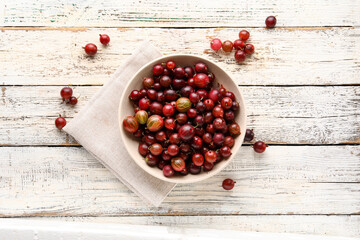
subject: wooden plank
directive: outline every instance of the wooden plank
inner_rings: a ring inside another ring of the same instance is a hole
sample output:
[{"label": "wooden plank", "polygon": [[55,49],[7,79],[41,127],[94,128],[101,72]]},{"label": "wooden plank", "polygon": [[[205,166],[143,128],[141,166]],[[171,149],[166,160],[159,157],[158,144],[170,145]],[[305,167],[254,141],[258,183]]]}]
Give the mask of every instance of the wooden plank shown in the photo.
[{"label": "wooden plank", "polygon": [[93,2],[83,1],[52,1],[44,0],[36,1],[15,0],[7,1],[4,10],[4,26],[72,26],[81,27],[85,26],[96,27],[199,27],[225,26],[229,27],[248,26],[264,27],[265,18],[270,15],[276,15],[278,19],[277,26],[327,26],[360,25],[359,13],[360,5],[359,1],[347,0],[319,1],[303,0],[295,3],[291,1],[280,0],[266,1],[247,1],[243,0],[237,1],[183,1],[169,0],[165,2],[157,0],[139,1],[132,0]]},{"label": "wooden plank", "polygon": [[307,235],[301,234],[270,232],[251,232],[206,228],[187,228],[160,226],[153,226],[126,224],[92,223],[94,222],[78,222],[54,221],[46,219],[22,219],[14,218],[12,219],[0,219],[0,237],[3,239],[33,239],[38,237],[44,239],[60,240],[65,239],[84,239],[93,240],[100,239],[113,240],[124,239],[141,240],[145,239],[150,240],[167,240],[182,239],[215,240],[220,239],[235,240],[239,239],[254,240],[298,240],[302,239],[313,240],[357,240],[360,238],[355,238],[343,237],[344,234],[348,236],[350,234],[345,232],[342,236],[335,236],[308,234]]},{"label": "wooden plank", "polygon": [[[342,87],[241,87],[247,105],[248,121],[248,128],[254,128],[257,140],[263,140],[271,144],[331,144],[346,143],[353,144],[360,143],[359,121],[360,109],[360,87]],[[62,103],[59,93],[62,87],[56,86],[39,86],[28,87],[3,87],[0,102],[0,127],[0,145],[66,145],[75,143],[71,138],[54,127],[54,120],[60,113],[69,120],[82,108],[100,87],[96,86],[74,87],[74,96],[80,96],[78,104],[74,107]]]},{"label": "wooden plank", "polygon": [[[0,68],[2,75],[0,84],[5,85],[102,85],[138,46],[143,40],[148,39],[164,54],[176,54],[183,53],[200,55],[214,61],[232,75],[237,84],[246,85],[359,85],[360,73],[360,28],[327,28],[275,29],[271,30],[263,29],[249,29],[251,36],[249,41],[255,45],[256,52],[242,64],[236,64],[233,57],[234,52],[230,54],[216,53],[209,49],[209,43],[212,38],[216,37],[233,40],[237,38],[239,29],[161,29],[157,28],[117,29],[42,28],[3,28],[0,34]],[[82,48],[87,42],[93,42],[99,45],[99,51],[95,58],[86,57]],[[106,48],[100,46],[98,39],[98,33],[108,33],[111,37],[111,44]]]},{"label": "wooden plank", "polygon": [[360,215],[340,216],[304,215],[252,215],[248,216],[234,215],[226,215],[224,216],[157,216],[115,217],[69,217],[49,218],[45,217],[37,218],[28,218],[32,220],[62,221],[75,222],[85,222],[107,224],[122,224],[158,226],[168,226],[170,231],[182,227],[186,228],[231,230],[250,232],[265,232],[284,233],[325,235],[329,236],[360,237]]},{"label": "wooden plank", "polygon": [[[44,147],[0,147],[0,217],[21,216],[89,216],[170,215],[281,214],[360,214],[360,161],[360,146],[272,146],[263,154],[256,154],[251,147],[244,147],[227,168],[216,176],[199,183],[177,185],[159,208],[148,206],[118,180],[96,160],[82,148]],[[232,178],[237,182],[235,188],[231,191],[222,190],[221,184],[224,178]]]}]

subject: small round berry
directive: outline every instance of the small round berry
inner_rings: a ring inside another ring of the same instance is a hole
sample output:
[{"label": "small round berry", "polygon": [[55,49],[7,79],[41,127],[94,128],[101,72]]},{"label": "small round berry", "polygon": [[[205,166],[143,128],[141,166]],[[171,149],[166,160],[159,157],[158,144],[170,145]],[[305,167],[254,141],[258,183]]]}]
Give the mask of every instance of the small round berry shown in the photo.
[{"label": "small round berry", "polygon": [[192,157],[192,162],[197,166],[202,166],[204,162],[204,158],[201,154],[197,153],[195,153]]},{"label": "small round berry", "polygon": [[145,98],[143,98],[139,100],[139,108],[142,110],[146,110],[150,107],[150,103],[151,103],[149,99]]},{"label": "small round berry", "polygon": [[87,44],[84,48],[84,49],[87,55],[92,56],[96,54],[97,52],[97,46],[94,44],[91,43]]},{"label": "small round berry", "polygon": [[222,43],[220,39],[216,38],[214,39],[212,39],[210,45],[211,49],[214,49],[212,50],[217,51],[221,49],[222,45]]},{"label": "small round berry", "polygon": [[239,33],[239,39],[245,42],[249,39],[250,35],[250,33],[246,30],[241,30]]},{"label": "small round berry", "polygon": [[176,67],[174,70],[174,75],[175,77],[180,79],[184,77],[185,75],[185,71],[183,67]]},{"label": "small round berry", "polygon": [[223,145],[226,146],[230,147],[230,148],[234,145],[234,141],[235,142],[233,137],[229,136],[226,136],[224,140],[224,141]]},{"label": "small round berry", "polygon": [[160,155],[161,154],[163,150],[162,146],[158,143],[155,143],[151,145],[149,149],[151,153],[152,154],[156,156]]},{"label": "small round berry", "polygon": [[233,43],[229,40],[227,40],[223,42],[222,47],[223,51],[226,52],[231,52],[233,48]]},{"label": "small round berry", "polygon": [[168,146],[167,150],[168,154],[172,156],[176,156],[179,152],[179,147],[177,145],[173,144],[172,144]]},{"label": "small round berry", "polygon": [[230,157],[232,153],[231,154],[231,150],[230,147],[226,146],[222,146],[220,149],[220,153],[221,157],[226,158]]},{"label": "small round berry", "polygon": [[163,168],[163,173],[165,177],[169,177],[173,176],[175,172],[174,171],[172,167],[170,166],[172,165],[165,165]]},{"label": "small round berry", "polygon": [[64,126],[65,128],[66,122],[65,118],[64,118],[60,116],[61,117],[58,117],[55,121],[55,125],[60,131]]},{"label": "small round berry", "polygon": [[73,91],[70,87],[65,87],[61,90],[60,94],[63,99],[66,100],[70,99],[72,97]]},{"label": "small round berry", "polygon": [[153,75],[158,76],[162,74],[164,69],[162,65],[158,64],[154,66],[152,72],[153,70]]},{"label": "small round berry", "polygon": [[204,170],[209,171],[211,171],[213,169],[214,165],[214,163],[209,163],[211,162],[204,161],[203,168],[204,166]]},{"label": "small round berry", "polygon": [[137,90],[133,90],[130,95],[130,97],[129,95],[130,100],[135,101],[139,100],[141,96],[141,93]]},{"label": "small round berry", "polygon": [[72,105],[76,105],[78,101],[76,97],[72,96],[69,101],[70,104]]},{"label": "small round berry", "polygon": [[195,73],[192,67],[188,66],[184,68],[186,78],[187,77],[188,78],[192,78],[193,77]]},{"label": "small round berry", "polygon": [[100,41],[103,45],[107,45],[110,41],[110,37],[106,34],[100,34]]},{"label": "small round berry", "polygon": [[157,165],[159,161],[159,157],[150,153],[148,153],[145,158],[145,160],[148,166],[153,167]]},{"label": "small round berry", "polygon": [[238,50],[236,51],[234,56],[236,61],[238,62],[242,62],[245,61],[246,57],[246,53],[245,52],[241,50]]},{"label": "small round berry", "polygon": [[253,147],[255,152],[259,153],[263,153],[266,149],[269,146],[267,145],[263,142],[262,141],[258,141],[254,143]]},{"label": "small round berry", "polygon": [[201,167],[197,166],[193,163],[190,163],[189,167],[189,171],[190,173],[195,175],[200,173],[201,171]]},{"label": "small round berry", "polygon": [[244,140],[245,141],[249,142],[253,140],[254,136],[254,134],[253,129],[246,129],[246,132]]},{"label": "small round berry", "polygon": [[234,48],[237,50],[242,49],[240,50],[244,49],[245,45],[246,45],[245,42],[239,39],[238,39],[234,41]]},{"label": "small round berry", "polygon": [[229,110],[232,106],[232,102],[233,102],[231,98],[227,97],[224,97],[221,101],[221,105],[223,109]]},{"label": "small round berry", "polygon": [[222,186],[225,190],[229,190],[233,189],[234,186],[236,182],[235,182],[231,179],[225,179],[222,184]]},{"label": "small round berry", "polygon": [[153,86],[153,89],[157,91],[160,91],[161,90],[161,86],[159,82],[155,82]]},{"label": "small round berry", "polygon": [[208,68],[206,64],[201,62],[200,62],[196,64],[195,67],[195,71],[198,73],[206,73],[208,72]]},{"label": "small round berry", "polygon": [[245,49],[244,48],[245,53],[249,55],[254,53],[254,46],[251,44],[246,44]]},{"label": "small round berry", "polygon": [[171,60],[167,61],[166,65],[167,69],[171,70],[175,68],[175,62]]},{"label": "small round berry", "polygon": [[149,151],[148,147],[149,149],[149,147],[146,143],[142,142],[140,142],[138,148],[139,153],[143,156],[145,157],[148,153]]},{"label": "small round berry", "polygon": [[217,155],[215,151],[209,150],[211,151],[206,152],[205,155],[205,160],[209,162],[214,163],[216,160],[217,159]]},{"label": "small round berry", "polygon": [[266,18],[265,23],[267,28],[274,28],[276,24],[277,21],[275,17],[274,16],[270,16]]}]

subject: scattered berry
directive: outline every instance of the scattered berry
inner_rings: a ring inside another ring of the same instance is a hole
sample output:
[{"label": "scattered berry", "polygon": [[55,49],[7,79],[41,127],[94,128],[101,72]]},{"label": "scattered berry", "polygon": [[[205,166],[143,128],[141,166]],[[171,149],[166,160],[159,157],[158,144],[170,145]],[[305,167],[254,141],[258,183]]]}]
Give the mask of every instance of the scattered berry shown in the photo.
[{"label": "scattered berry", "polygon": [[231,52],[233,48],[233,43],[229,40],[227,40],[223,42],[222,47],[223,51],[226,52]]},{"label": "scattered berry", "polygon": [[239,63],[245,61],[246,57],[246,53],[242,50],[238,50],[236,51],[234,57],[235,55],[235,60]]},{"label": "scattered berry", "polygon": [[60,116],[55,120],[55,125],[60,131],[64,126],[65,128],[66,122],[65,118],[64,118]]},{"label": "scattered berry", "polygon": [[222,43],[220,39],[216,38],[214,39],[212,39],[210,45],[212,50],[213,49],[215,51],[217,51],[221,49],[222,45]]},{"label": "scattered berry", "polygon": [[246,30],[241,30],[239,33],[239,39],[245,42],[249,39],[250,35],[250,33]]},{"label": "scattered berry", "polygon": [[262,141],[258,141],[254,143],[253,148],[255,152],[259,153],[263,153],[266,149],[269,146],[267,145],[263,142]]},{"label": "scattered berry", "polygon": [[243,50],[246,44],[245,43],[245,42],[239,39],[238,39],[234,41],[233,47],[237,50],[241,49],[242,50]]},{"label": "scattered berry", "polygon": [[65,87],[61,90],[60,94],[63,99],[64,100],[68,100],[72,97],[73,91],[70,87]]},{"label": "scattered berry", "polygon": [[274,28],[276,24],[277,21],[275,17],[274,16],[270,16],[266,18],[265,23],[267,28]]},{"label": "scattered berry", "polygon": [[106,34],[100,34],[100,41],[103,45],[107,45],[110,41],[110,37]]},{"label": "scattered berry", "polygon": [[253,129],[246,129],[246,132],[244,140],[245,141],[249,142],[253,140],[254,136],[254,134]]},{"label": "scattered berry", "polygon": [[236,182],[235,182],[231,179],[225,179],[222,184],[222,186],[225,190],[229,190],[233,189],[234,186]]},{"label": "scattered berry", "polygon": [[69,101],[70,104],[72,105],[76,105],[78,101],[76,97],[72,96]]},{"label": "scattered berry", "polygon": [[244,49],[245,53],[249,55],[254,53],[254,46],[251,44],[246,44],[245,48]]},{"label": "scattered berry", "polygon": [[96,54],[97,52],[97,46],[94,44],[90,43],[88,44],[84,47],[84,48],[87,55],[92,56]]}]

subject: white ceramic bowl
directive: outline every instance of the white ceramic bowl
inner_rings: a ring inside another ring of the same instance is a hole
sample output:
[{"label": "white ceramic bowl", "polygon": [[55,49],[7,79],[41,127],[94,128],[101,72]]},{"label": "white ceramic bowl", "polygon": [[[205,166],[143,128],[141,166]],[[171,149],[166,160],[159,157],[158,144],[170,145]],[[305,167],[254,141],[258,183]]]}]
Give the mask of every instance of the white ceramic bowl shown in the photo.
[{"label": "white ceramic bowl", "polygon": [[[126,148],[133,159],[143,170],[155,177],[165,181],[176,183],[189,183],[203,180],[215,175],[227,166],[236,154],[240,154],[239,150],[243,142],[246,130],[246,112],[244,100],[237,86],[229,75],[215,63],[204,58],[193,55],[179,54],[174,55],[168,55],[156,59],[143,66],[129,81],[125,88],[120,101],[118,116],[121,135]],[[149,167],[144,160],[144,158],[139,154],[138,149],[139,141],[130,134],[124,131],[122,124],[125,117],[134,115],[133,105],[130,101],[128,97],[132,90],[142,88],[142,78],[152,76],[152,67],[156,64],[168,61],[169,60],[174,60],[177,65],[186,66],[193,66],[198,62],[203,62],[208,65],[209,70],[215,74],[215,82],[221,83],[228,90],[232,91],[235,95],[240,104],[240,111],[236,113],[235,121],[239,124],[241,131],[241,135],[235,138],[235,143],[232,149],[232,153],[231,157],[216,164],[212,170],[208,172],[202,172],[196,175],[189,174],[185,176],[174,176],[170,178],[165,177],[162,171],[156,167]]]}]

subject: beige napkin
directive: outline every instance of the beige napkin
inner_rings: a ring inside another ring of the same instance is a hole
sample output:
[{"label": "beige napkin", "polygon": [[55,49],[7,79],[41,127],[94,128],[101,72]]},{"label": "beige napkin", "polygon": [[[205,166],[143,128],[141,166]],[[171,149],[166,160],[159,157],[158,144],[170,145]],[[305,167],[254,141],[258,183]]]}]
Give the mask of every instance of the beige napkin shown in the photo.
[{"label": "beige napkin", "polygon": [[123,65],[118,68],[111,80],[105,83],[103,87],[98,91],[88,103],[65,127],[64,131],[71,135],[88,151],[107,168],[125,185],[142,198],[154,205],[159,206],[166,196],[173,188],[175,184],[162,181],[150,175],[140,168],[132,159],[125,148],[120,135],[118,121],[118,108],[121,95],[127,82],[143,65],[156,58],[161,56],[160,52],[148,42],[144,42],[127,60]]}]

